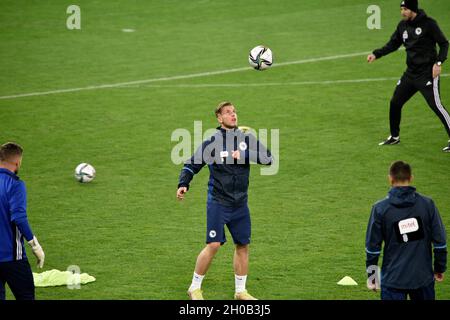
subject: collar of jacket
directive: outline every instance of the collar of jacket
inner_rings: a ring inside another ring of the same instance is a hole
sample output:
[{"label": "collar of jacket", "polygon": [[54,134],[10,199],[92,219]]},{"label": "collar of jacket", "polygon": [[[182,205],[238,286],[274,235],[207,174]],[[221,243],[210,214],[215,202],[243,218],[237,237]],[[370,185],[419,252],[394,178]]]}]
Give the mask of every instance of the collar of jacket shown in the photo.
[{"label": "collar of jacket", "polygon": [[13,172],[9,170],[4,168],[0,168],[0,174],[6,174],[10,176],[16,180],[19,180],[19,177]]},{"label": "collar of jacket", "polygon": [[398,207],[407,207],[411,206],[415,203],[416,199],[416,188],[412,186],[400,186],[398,187],[392,187],[390,190],[388,194],[389,202],[394,205]]},{"label": "collar of jacket", "polygon": [[418,25],[421,21],[422,20],[427,16],[424,10],[423,9],[419,9],[417,15],[415,19],[411,21],[407,21],[407,23],[413,26],[414,26]]},{"label": "collar of jacket", "polygon": [[416,188],[413,186],[394,186],[390,189],[394,192],[412,192],[416,191]]},{"label": "collar of jacket", "polygon": [[221,131],[222,134],[225,134],[230,131],[233,132],[235,132],[239,129],[236,127],[232,129],[228,129],[230,130],[225,129],[220,126],[216,128],[217,130]]}]

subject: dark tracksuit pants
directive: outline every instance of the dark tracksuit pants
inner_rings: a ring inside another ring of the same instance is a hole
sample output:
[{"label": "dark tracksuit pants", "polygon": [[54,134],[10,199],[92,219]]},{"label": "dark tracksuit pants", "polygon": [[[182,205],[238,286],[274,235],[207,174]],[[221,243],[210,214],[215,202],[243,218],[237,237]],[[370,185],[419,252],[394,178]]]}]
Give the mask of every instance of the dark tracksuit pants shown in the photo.
[{"label": "dark tracksuit pants", "polygon": [[400,133],[401,110],[404,104],[415,94],[420,91],[430,107],[439,118],[443,124],[450,138],[450,115],[443,105],[440,98],[440,78],[438,77],[434,79],[432,77],[432,66],[425,72],[418,75],[411,75],[406,72],[402,77],[398,83],[390,103],[390,126],[391,136],[398,137]]},{"label": "dark tracksuit pants", "polygon": [[17,260],[19,261],[4,262],[0,262],[0,300],[5,300],[5,284],[8,284],[13,294],[17,300],[35,300],[35,290],[33,277],[31,268],[28,260]]},{"label": "dark tracksuit pants", "polygon": [[381,300],[407,300],[408,296],[412,300],[435,300],[435,283],[433,280],[429,285],[416,289],[394,289],[381,286]]}]

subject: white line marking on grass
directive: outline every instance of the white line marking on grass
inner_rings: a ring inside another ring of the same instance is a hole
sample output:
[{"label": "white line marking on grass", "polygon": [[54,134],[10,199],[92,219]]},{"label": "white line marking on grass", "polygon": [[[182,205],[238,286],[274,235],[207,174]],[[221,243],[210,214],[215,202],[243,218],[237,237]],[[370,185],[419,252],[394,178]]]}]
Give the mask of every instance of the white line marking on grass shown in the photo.
[{"label": "white line marking on grass", "polygon": [[[235,68],[231,69],[183,75],[173,76],[124,82],[109,84],[105,84],[74,88],[62,89],[47,91],[17,94],[4,96],[0,96],[0,100],[13,99],[27,97],[49,95],[83,91],[104,89],[121,87],[125,86],[145,84],[147,83],[195,78],[226,74],[230,73],[253,70],[251,67],[243,67],[241,68]],[[324,61],[361,56],[369,54],[371,52],[358,52],[360,53],[355,53],[315,58],[287,62],[275,63],[271,68],[291,65]]]},{"label": "white line marking on grass", "polygon": [[[265,82],[257,83],[235,83],[201,84],[172,84],[174,85],[166,84],[168,85],[160,84],[149,84],[129,86],[123,86],[123,88],[143,87],[154,88],[203,88],[226,87],[254,87],[277,86],[291,86],[314,85],[325,85],[336,84],[359,83],[372,82],[393,81],[397,81],[400,77],[391,77],[387,78],[374,78],[360,79],[338,80],[311,81],[295,82],[278,82],[270,83],[272,82],[263,83]],[[450,74],[442,74],[441,77],[448,77]]]}]

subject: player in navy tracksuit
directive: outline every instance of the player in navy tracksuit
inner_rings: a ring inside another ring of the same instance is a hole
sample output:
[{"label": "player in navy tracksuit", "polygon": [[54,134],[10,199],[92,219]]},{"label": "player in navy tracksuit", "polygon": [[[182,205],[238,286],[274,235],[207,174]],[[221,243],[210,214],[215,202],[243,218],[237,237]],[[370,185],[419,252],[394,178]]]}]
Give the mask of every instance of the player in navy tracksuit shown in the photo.
[{"label": "player in navy tracksuit", "polygon": [[[434,282],[443,280],[446,269],[447,250],[445,229],[438,211],[433,200],[418,193],[410,184],[412,177],[410,166],[406,162],[398,161],[391,165],[389,177],[392,188],[385,199],[378,202],[373,206],[366,234],[366,265],[369,277],[368,284],[369,289],[375,290],[379,288],[381,282],[381,299],[386,300],[406,300],[408,295],[413,300],[435,300]],[[383,260],[380,277],[377,272],[377,265],[384,241]],[[434,254],[434,266],[432,256],[432,245]]]},{"label": "player in navy tracksuit", "polygon": [[35,296],[34,291],[34,284],[32,272],[28,262],[23,241],[23,237],[29,243],[38,260],[38,267],[43,268],[45,255],[35,236],[33,235],[27,219],[26,208],[26,190],[24,182],[20,180],[17,174],[21,164],[23,151],[21,147],[14,143],[6,143],[0,147],[0,300],[5,300],[5,284],[8,284],[12,292],[17,300],[34,300]]},{"label": "player in navy tracksuit", "polygon": [[246,292],[245,286],[248,268],[248,244],[250,243],[251,231],[250,213],[247,205],[250,165],[250,161],[268,165],[272,164],[272,157],[269,151],[251,134],[244,133],[237,126],[237,117],[235,108],[230,102],[223,102],[216,109],[216,116],[220,124],[216,132],[210,139],[206,140],[191,158],[185,164],[180,174],[177,195],[178,199],[183,199],[195,174],[199,172],[203,166],[208,165],[210,172],[207,201],[207,234],[206,241],[207,245],[198,256],[192,283],[188,291],[190,298],[194,300],[202,300],[201,283],[213,258],[222,244],[226,242],[224,226],[227,225],[236,246],[234,258],[235,280],[236,290],[234,299],[245,300],[251,300],[256,299]]},{"label": "player in navy tracksuit", "polygon": [[[403,44],[406,50],[407,58],[407,69],[398,83],[390,103],[390,135],[386,140],[381,142],[380,145],[394,145],[400,143],[400,131],[401,111],[404,104],[419,91],[423,96],[434,113],[438,116],[445,128],[450,139],[450,115],[442,103],[440,95],[440,77],[442,65],[447,58],[449,45],[448,41],[435,20],[427,16],[423,10],[419,10],[417,0],[403,0],[401,6],[403,20],[399,23],[390,40],[384,47],[373,51],[368,57],[368,62],[370,63],[397,50]],[[447,146],[441,149],[445,152],[450,152],[450,140]],[[437,44],[440,49],[438,54],[436,49]]]}]

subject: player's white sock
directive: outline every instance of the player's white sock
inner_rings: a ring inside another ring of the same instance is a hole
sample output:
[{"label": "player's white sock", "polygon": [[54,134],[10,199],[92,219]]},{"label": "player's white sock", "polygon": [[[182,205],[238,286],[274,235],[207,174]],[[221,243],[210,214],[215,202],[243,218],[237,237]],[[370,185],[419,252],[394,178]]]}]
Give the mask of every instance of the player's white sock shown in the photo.
[{"label": "player's white sock", "polygon": [[192,291],[201,288],[201,286],[203,279],[206,276],[204,275],[199,275],[194,272],[192,281],[191,285],[189,289],[189,291]]},{"label": "player's white sock", "polygon": [[235,276],[235,291],[236,293],[240,293],[246,290],[246,283],[247,275],[240,276],[236,275]]}]

